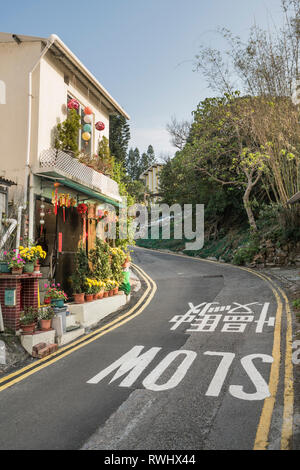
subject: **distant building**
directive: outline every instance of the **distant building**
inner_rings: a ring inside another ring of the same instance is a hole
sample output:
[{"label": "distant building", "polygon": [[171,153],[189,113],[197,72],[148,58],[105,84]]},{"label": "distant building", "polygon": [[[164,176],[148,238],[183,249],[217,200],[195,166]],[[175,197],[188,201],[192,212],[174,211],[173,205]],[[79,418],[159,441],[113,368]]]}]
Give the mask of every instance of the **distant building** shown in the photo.
[{"label": "distant building", "polygon": [[157,164],[154,164],[150,167],[144,172],[142,174],[140,177],[141,180],[143,180],[146,186],[149,193],[149,196],[153,198],[155,200],[158,198],[159,194],[159,174],[164,164],[159,163],[155,163]]}]

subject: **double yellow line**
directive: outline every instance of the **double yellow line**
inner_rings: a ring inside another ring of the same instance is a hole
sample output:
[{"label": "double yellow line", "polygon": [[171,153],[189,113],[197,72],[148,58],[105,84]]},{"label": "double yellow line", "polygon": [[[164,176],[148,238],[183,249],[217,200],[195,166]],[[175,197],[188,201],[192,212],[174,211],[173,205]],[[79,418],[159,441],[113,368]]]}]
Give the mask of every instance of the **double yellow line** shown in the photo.
[{"label": "double yellow line", "polygon": [[[214,264],[224,267],[230,267],[246,271],[262,279],[272,291],[276,300],[277,306],[272,355],[273,361],[271,368],[269,382],[270,397],[265,399],[257,430],[254,446],[254,450],[267,450],[269,443],[269,436],[273,412],[277,395],[280,376],[281,352],[281,338],[283,311],[285,310],[286,316],[285,358],[284,363],[285,372],[284,379],[284,398],[283,417],[281,433],[281,450],[290,450],[293,433],[293,415],[294,399],[293,376],[292,351],[292,316],[288,298],[285,293],[272,279],[265,275],[244,267],[235,266],[214,261],[190,257],[182,254],[169,253],[159,250],[146,249],[146,251],[160,252],[167,255],[188,258],[186,259]],[[283,310],[283,301],[285,305],[285,309]]]},{"label": "double yellow line", "polygon": [[121,315],[111,322],[98,329],[97,329],[72,343],[71,345],[65,346],[54,353],[8,375],[0,379],[0,392],[25,379],[31,375],[43,369],[65,357],[77,350],[86,346],[92,342],[103,336],[131,320],[139,315],[143,312],[154,296],[157,289],[156,283],[140,268],[135,265],[132,265],[146,284],[146,290],[136,304],[127,312]]}]

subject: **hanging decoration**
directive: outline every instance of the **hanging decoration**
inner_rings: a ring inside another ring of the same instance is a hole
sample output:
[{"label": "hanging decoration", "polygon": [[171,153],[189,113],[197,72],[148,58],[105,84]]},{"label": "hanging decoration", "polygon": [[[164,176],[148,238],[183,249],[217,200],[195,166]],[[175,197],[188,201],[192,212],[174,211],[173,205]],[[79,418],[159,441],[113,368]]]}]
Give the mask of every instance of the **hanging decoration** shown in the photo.
[{"label": "hanging decoration", "polygon": [[45,199],[44,197],[41,197],[40,214],[40,236],[42,236],[43,232],[43,230],[45,222],[44,218],[45,216],[45,207],[44,203]]},{"label": "hanging decoration", "polygon": [[86,204],[82,203],[78,205],[77,208],[78,213],[80,214],[83,220],[83,242],[85,242],[86,238],[86,214],[88,210],[88,206]]},{"label": "hanging decoration", "polygon": [[60,185],[60,183],[56,182],[54,184],[55,190],[52,200],[53,205],[54,203],[54,214],[57,216],[58,197],[58,188]]},{"label": "hanging decoration", "polygon": [[87,106],[86,108],[85,106],[84,113],[86,115],[91,115],[92,113],[92,112],[91,108]]},{"label": "hanging decoration", "polygon": [[83,127],[83,131],[86,132],[91,133],[92,128],[90,124],[85,124]]},{"label": "hanging decoration", "polygon": [[79,103],[76,99],[72,99],[70,100],[69,100],[67,105],[68,109],[73,109],[78,110],[79,108]]},{"label": "hanging decoration", "polygon": [[99,121],[95,124],[95,126],[96,130],[101,131],[105,129],[105,124],[103,122]]},{"label": "hanging decoration", "polygon": [[82,139],[86,142],[88,142],[91,138],[91,134],[88,132],[84,132],[82,135]]},{"label": "hanging decoration", "polygon": [[85,115],[83,119],[86,124],[91,124],[93,119],[93,116],[91,115]]},{"label": "hanging decoration", "polygon": [[59,207],[62,207],[63,211],[63,220],[65,223],[65,208],[69,208],[70,206],[70,195],[68,194],[64,194],[64,193],[59,195]]}]

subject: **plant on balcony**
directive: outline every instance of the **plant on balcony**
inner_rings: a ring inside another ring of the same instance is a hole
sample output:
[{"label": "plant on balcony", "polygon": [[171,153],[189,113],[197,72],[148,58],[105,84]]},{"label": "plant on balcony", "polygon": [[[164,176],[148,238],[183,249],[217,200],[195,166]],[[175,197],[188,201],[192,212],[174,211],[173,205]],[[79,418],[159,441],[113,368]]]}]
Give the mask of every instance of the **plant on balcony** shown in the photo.
[{"label": "plant on balcony", "polygon": [[72,156],[76,156],[79,154],[78,141],[79,130],[81,129],[80,117],[77,113],[75,109],[69,110],[67,119],[61,123],[58,124],[56,129],[55,148],[71,154]]}]

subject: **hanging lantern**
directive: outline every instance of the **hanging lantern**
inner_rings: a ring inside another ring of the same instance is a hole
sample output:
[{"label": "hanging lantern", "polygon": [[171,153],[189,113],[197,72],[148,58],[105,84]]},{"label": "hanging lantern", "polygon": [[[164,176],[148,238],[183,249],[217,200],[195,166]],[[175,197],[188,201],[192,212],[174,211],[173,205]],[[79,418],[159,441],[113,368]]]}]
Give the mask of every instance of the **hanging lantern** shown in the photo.
[{"label": "hanging lantern", "polygon": [[93,116],[91,115],[85,115],[83,119],[85,123],[90,124],[91,124],[93,120]]},{"label": "hanging lantern", "polygon": [[87,106],[86,108],[85,106],[84,113],[86,115],[91,115],[92,113],[92,112],[91,108]]},{"label": "hanging lantern", "polygon": [[92,128],[90,124],[85,124],[83,127],[83,131],[86,132],[91,133]]},{"label": "hanging lantern", "polygon": [[105,124],[103,122],[99,121],[95,124],[95,126],[96,130],[101,131],[105,129]]},{"label": "hanging lantern", "polygon": [[88,141],[91,139],[91,134],[88,132],[84,132],[82,135],[82,139],[87,142]]},{"label": "hanging lantern", "polygon": [[40,227],[41,225],[40,232],[40,236],[42,236],[44,224],[45,224],[45,219],[44,221],[45,214],[45,210],[44,212],[45,207],[44,203],[45,199],[44,197],[41,197],[40,214]]},{"label": "hanging lantern", "polygon": [[73,109],[78,110],[79,108],[79,104],[77,100],[76,99],[73,99],[69,100],[69,101],[67,105],[68,109]]}]

